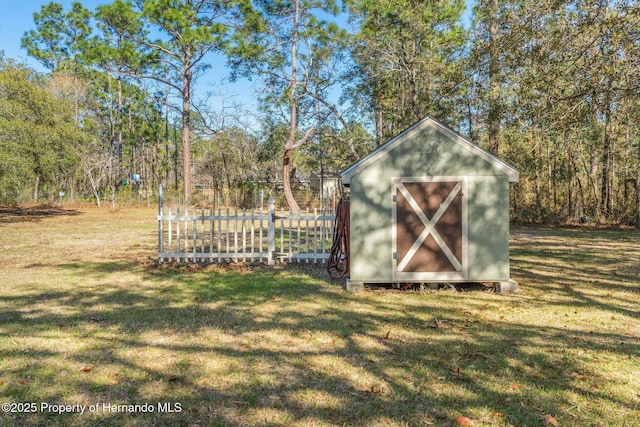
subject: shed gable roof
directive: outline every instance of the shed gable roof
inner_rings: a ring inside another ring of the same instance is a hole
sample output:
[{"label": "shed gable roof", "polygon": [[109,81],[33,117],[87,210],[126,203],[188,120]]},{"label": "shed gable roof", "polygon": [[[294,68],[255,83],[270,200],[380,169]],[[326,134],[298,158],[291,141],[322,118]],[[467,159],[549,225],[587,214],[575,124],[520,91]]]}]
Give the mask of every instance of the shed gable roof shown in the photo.
[{"label": "shed gable roof", "polygon": [[489,152],[483,149],[466,138],[431,117],[427,116],[387,142],[366,156],[343,171],[341,174],[343,184],[349,185],[351,177],[361,171],[399,145],[410,139],[424,129],[430,127],[437,129],[448,136],[455,142],[479,157],[483,159],[497,169],[503,171],[509,178],[509,182],[518,182],[519,175],[519,171]]}]

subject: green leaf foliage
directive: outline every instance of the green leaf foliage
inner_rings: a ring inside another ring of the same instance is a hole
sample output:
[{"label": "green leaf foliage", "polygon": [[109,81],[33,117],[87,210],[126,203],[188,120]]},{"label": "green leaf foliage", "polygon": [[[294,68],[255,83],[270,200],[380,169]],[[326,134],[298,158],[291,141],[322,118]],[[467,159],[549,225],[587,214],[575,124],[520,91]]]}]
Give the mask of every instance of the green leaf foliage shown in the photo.
[{"label": "green leaf foliage", "polygon": [[360,27],[351,46],[351,53],[355,60],[351,73],[351,93],[356,97],[364,97],[364,103],[373,106],[378,139],[382,142],[426,115],[431,115],[453,125],[458,119],[459,98],[463,95],[462,55],[465,47],[466,32],[461,24],[462,13],[466,8],[463,0],[442,0],[425,2],[416,0],[363,0],[346,2],[352,18]]},{"label": "green leaf foliage", "polygon": [[73,2],[70,11],[65,12],[61,4],[54,1],[42,6],[41,11],[33,14],[36,29],[27,31],[21,41],[22,48],[26,49],[29,55],[35,58],[43,65],[50,70],[57,70],[67,62],[77,63],[85,47],[85,43],[91,33],[90,23],[91,12],[78,2]]},{"label": "green leaf foliage", "polygon": [[69,103],[55,97],[45,86],[46,80],[27,68],[3,60],[0,64],[0,184],[4,197],[9,199],[18,195],[25,186],[38,176],[41,183],[51,183],[66,176],[72,175],[78,163],[84,136],[74,123],[73,106]]}]

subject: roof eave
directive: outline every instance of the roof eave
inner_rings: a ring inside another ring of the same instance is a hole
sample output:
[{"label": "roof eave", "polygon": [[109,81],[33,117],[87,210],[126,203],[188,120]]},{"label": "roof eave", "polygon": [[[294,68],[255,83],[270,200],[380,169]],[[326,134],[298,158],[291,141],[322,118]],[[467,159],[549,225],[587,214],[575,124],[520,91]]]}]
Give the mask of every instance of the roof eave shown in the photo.
[{"label": "roof eave", "polygon": [[429,116],[427,116],[390,140],[363,158],[346,169],[340,174],[343,185],[350,186],[350,178],[370,163],[374,162],[380,156],[393,148],[403,140],[420,131],[425,127],[432,125],[438,128],[449,135],[454,139],[462,143],[465,147],[506,173],[510,182],[519,182],[519,171],[503,161],[491,153],[483,149],[458,133],[450,129],[443,124]]},{"label": "roof eave", "polygon": [[429,116],[427,116],[391,139],[381,146],[340,173],[343,185],[350,185],[350,177],[357,173],[361,169],[374,161],[383,153],[392,149],[400,141],[421,130],[432,120]]}]

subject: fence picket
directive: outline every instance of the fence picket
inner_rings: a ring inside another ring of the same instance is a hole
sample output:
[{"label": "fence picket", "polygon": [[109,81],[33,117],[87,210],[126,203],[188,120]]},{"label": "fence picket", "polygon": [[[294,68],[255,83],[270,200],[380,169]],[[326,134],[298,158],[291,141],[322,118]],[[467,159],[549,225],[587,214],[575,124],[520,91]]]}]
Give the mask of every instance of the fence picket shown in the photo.
[{"label": "fence picket", "polygon": [[317,246],[318,240],[317,225],[318,219],[317,221],[317,209],[314,208],[314,216],[316,219],[314,219],[313,224],[314,245],[314,253],[317,253],[317,249],[318,245]]},{"label": "fence picket", "polygon": [[298,258],[300,258],[301,250],[300,240],[301,236],[301,227],[300,222],[301,224],[300,216],[298,216],[297,227],[297,254]]},{"label": "fence picket", "polygon": [[218,258],[217,260],[219,264],[222,261],[221,254],[222,229],[221,224],[222,226],[221,214],[221,210],[222,209],[218,208],[218,224],[217,245],[217,250]]},{"label": "fence picket", "polygon": [[[173,246],[172,241],[173,233],[172,228],[173,220],[169,219],[168,224],[168,252],[171,253],[173,252]],[[169,218],[171,218],[171,208],[168,209],[168,214]],[[174,260],[170,256],[169,260],[170,262]],[[162,222],[162,220],[159,221]]]},{"label": "fence picket", "polygon": [[[183,232],[180,237],[184,240],[184,253],[183,257],[185,258],[184,261],[188,261],[187,256],[187,255],[189,251],[189,240],[188,236],[189,230],[189,222],[190,221],[186,220],[182,222],[184,223]],[[188,209],[185,209],[183,214],[186,219],[188,216]]]},{"label": "fence picket", "polygon": [[[306,212],[306,220],[305,235],[306,249],[306,253],[308,254],[310,253],[310,249],[309,242],[310,244],[309,227],[309,210],[307,207]],[[307,263],[309,263],[309,259],[307,257]]]},{"label": "fence picket", "polygon": [[233,261],[237,263],[238,255],[238,235],[237,230],[238,232],[237,208],[235,208],[234,223],[234,228],[233,232],[234,238],[234,249],[233,253],[234,253]]},{"label": "fence picket", "polygon": [[205,254],[205,244],[206,234],[204,217],[205,217],[204,213],[204,209],[202,209],[201,212],[200,220],[201,224],[201,252]]},{"label": "fence picket", "polygon": [[[164,221],[159,221],[158,235],[159,245],[159,253],[164,253]],[[159,206],[159,215],[162,216],[163,214],[163,210],[162,203],[160,203]],[[159,261],[161,264],[164,260],[164,258],[163,257],[159,257]],[[160,186],[160,190],[159,191],[161,195],[162,193],[162,186]]]},{"label": "fence picket", "polygon": [[281,208],[280,223],[280,259],[281,263],[283,261],[283,257],[282,256],[285,249],[284,248],[284,208]]},{"label": "fence picket", "polygon": [[225,247],[226,252],[231,252],[229,249],[229,208],[227,208],[227,220],[225,226],[226,231],[227,235],[227,244]]},{"label": "fence picket", "polygon": [[268,261],[268,265],[274,265],[275,261],[275,202],[272,195],[268,201],[268,211],[267,215],[268,227],[267,235],[268,247],[268,256],[267,254]]},{"label": "fence picket", "polygon": [[[180,222],[177,218],[176,221],[176,253],[180,253],[181,243]],[[177,208],[176,212],[177,214],[178,219],[180,215],[180,208]]]},{"label": "fence picket", "polygon": [[213,250],[214,220],[212,219],[213,215],[213,210],[211,207],[209,210],[209,216],[211,219],[209,223],[209,250],[210,258],[214,257],[213,256]]},{"label": "fence picket", "polygon": [[197,258],[196,259],[197,247],[197,233],[198,235],[197,228],[197,212],[196,208],[194,208],[193,223],[193,262],[196,262]]},{"label": "fence picket", "polygon": [[293,218],[290,217],[288,220],[289,224],[288,231],[289,236],[288,243],[288,251],[289,257],[291,256],[293,247],[292,236],[292,226]]},{"label": "fence picket", "polygon": [[246,237],[246,208],[243,208],[242,213],[243,211],[242,228],[242,261],[246,263],[246,248],[247,244]]}]

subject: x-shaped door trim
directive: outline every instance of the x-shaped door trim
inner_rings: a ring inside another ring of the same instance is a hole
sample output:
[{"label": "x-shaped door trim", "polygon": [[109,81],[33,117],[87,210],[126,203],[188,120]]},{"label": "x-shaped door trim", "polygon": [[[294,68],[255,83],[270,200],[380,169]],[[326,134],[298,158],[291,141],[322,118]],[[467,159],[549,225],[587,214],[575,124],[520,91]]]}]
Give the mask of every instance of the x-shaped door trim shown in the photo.
[{"label": "x-shaped door trim", "polygon": [[[461,252],[455,251],[456,256],[436,228],[439,221],[454,202],[456,196],[467,194],[467,176],[420,176],[416,177],[391,177],[392,185],[393,205],[392,212],[393,222],[392,231],[393,281],[463,281],[467,279],[468,272],[467,259],[468,234],[467,211],[467,198],[463,196],[461,207]],[[443,201],[431,218],[427,216],[417,201],[411,194],[406,183],[445,183],[443,182],[455,183],[454,187]],[[419,251],[430,234],[439,247],[442,253],[454,268],[450,271],[406,271],[412,259]],[[398,198],[402,196],[406,201],[405,207],[408,204],[425,227],[406,253],[402,254],[398,253],[399,225]]]},{"label": "x-shaped door trim", "polygon": [[398,189],[413,209],[425,227],[413,244],[397,267],[397,271],[402,272],[423,243],[430,233],[456,271],[461,273],[462,269],[462,265],[436,230],[435,225],[445,212],[462,188],[462,183],[459,181],[453,189],[442,203],[431,219],[429,219],[404,185],[403,183],[398,183]]}]

